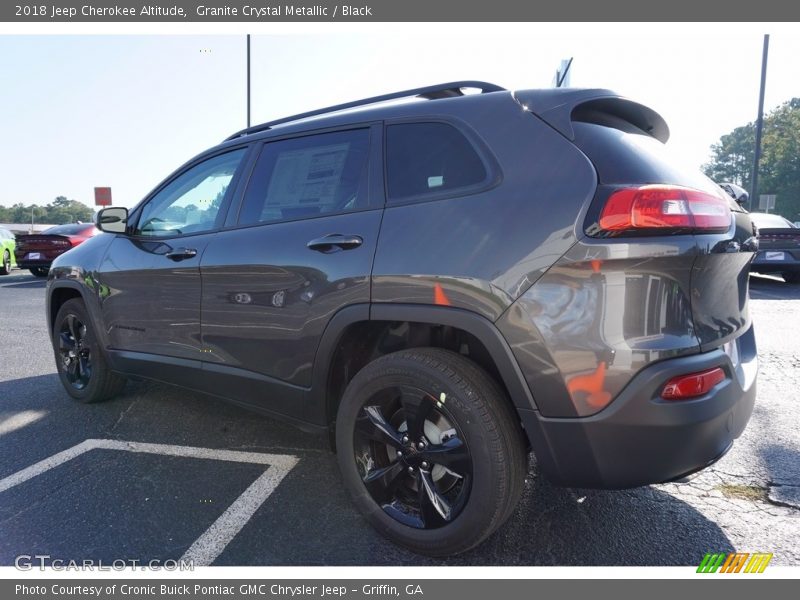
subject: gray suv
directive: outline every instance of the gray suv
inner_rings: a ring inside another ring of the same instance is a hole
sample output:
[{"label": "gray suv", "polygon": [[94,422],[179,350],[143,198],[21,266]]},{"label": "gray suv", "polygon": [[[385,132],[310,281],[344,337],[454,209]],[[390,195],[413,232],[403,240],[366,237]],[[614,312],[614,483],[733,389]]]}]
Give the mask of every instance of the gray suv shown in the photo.
[{"label": "gray suv", "polygon": [[366,519],[389,539],[418,552],[442,556],[464,551],[483,541],[510,516],[521,495],[531,453],[541,474],[564,486],[622,488],[682,479],[719,459],[742,432],[754,407],[757,358],[748,302],[748,268],[755,249],[752,225],[733,201],[705,176],[679,168],[663,154],[668,127],[654,110],[605,90],[554,89],[511,92],[484,82],[456,82],[390,94],[285,118],[241,131],[180,167],[132,210],[112,206],[98,213],[97,226],[104,232],[56,259],[47,282],[47,316],[60,377],[68,394],[81,402],[103,401],[119,393],[128,377],[152,379],[211,394],[329,436],[338,456],[343,484]]}]

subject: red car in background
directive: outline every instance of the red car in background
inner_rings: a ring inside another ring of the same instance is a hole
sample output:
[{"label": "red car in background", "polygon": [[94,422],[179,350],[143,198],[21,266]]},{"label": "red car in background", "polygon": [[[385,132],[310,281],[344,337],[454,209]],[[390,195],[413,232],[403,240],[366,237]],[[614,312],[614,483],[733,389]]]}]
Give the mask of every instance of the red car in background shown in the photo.
[{"label": "red car in background", "polygon": [[74,247],[101,232],[91,223],[74,223],[54,226],[39,234],[19,235],[16,239],[15,255],[18,268],[28,268],[33,275],[39,277],[46,277],[54,259]]}]

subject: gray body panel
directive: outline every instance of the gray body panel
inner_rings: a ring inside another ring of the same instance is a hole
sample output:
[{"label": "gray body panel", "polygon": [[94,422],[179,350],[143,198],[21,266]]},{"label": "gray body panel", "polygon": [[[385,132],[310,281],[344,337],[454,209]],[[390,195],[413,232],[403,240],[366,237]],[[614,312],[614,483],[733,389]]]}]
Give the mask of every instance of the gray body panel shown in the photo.
[{"label": "gray body panel", "polygon": [[546,124],[525,111],[507,95],[493,93],[491,98],[477,98],[485,108],[477,113],[466,100],[451,105],[457,108],[449,116],[460,119],[470,116],[470,127],[491,149],[501,171],[502,183],[492,189],[467,196],[387,207],[373,271],[373,302],[435,303],[434,286],[439,283],[450,306],[471,310],[494,321],[561,256],[576,242],[575,217],[594,196],[597,177],[588,159],[572,144]]}]

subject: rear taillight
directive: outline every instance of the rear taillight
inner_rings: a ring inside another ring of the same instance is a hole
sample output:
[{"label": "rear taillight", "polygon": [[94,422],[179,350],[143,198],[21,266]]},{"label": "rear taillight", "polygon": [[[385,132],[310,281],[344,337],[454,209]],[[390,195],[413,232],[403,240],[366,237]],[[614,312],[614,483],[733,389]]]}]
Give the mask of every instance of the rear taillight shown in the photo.
[{"label": "rear taillight", "polygon": [[664,185],[648,185],[637,187],[630,187],[616,190],[607,199],[599,217],[598,225],[601,231],[613,234],[620,234],[628,232],[661,234],[679,230],[706,233],[726,231],[731,225],[732,217],[728,202],[720,196],[684,187]]},{"label": "rear taillight", "polygon": [[726,379],[726,375],[722,368],[718,367],[712,369],[700,372],[679,376],[672,379],[665,385],[661,394],[662,398],[669,400],[681,400],[694,398],[702,396],[708,393],[712,388]]}]

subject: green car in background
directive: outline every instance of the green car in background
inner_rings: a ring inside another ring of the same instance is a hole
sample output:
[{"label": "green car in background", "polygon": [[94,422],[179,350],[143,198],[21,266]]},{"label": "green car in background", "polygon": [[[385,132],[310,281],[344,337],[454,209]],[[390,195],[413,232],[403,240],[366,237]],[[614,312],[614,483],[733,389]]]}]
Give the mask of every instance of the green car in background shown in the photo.
[{"label": "green car in background", "polygon": [[15,246],[15,237],[13,233],[4,228],[0,228],[0,275],[8,275],[16,264],[14,252]]}]

